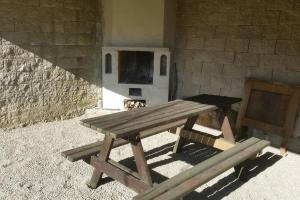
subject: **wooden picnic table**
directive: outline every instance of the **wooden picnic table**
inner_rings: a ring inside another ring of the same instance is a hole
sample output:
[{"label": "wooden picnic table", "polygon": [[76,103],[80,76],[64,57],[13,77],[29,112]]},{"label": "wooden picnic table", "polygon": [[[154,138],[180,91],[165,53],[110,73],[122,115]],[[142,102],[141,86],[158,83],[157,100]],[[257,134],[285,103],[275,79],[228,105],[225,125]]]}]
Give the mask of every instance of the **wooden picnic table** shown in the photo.
[{"label": "wooden picnic table", "polygon": [[[270,141],[261,140],[254,137],[240,143],[235,141],[230,125],[225,116],[219,136],[211,135],[208,127],[204,127],[201,131],[194,130],[193,127],[199,115],[216,110],[218,106],[205,104],[188,100],[176,100],[160,105],[106,115],[85,119],[81,121],[83,125],[96,130],[105,135],[104,140],[72,149],[62,152],[62,155],[72,162],[83,160],[94,167],[93,175],[87,186],[94,188],[100,185],[103,173],[139,193],[134,199],[137,200],[171,200],[178,199],[188,194],[196,188],[227,170],[233,167],[238,178],[242,177],[247,171],[244,162],[255,157],[262,149],[270,144]],[[147,164],[142,145],[141,139],[170,129],[176,127],[177,128],[175,133],[179,136],[174,146],[173,152],[178,153],[188,142],[200,143],[218,149],[222,152],[159,184],[153,185],[149,168]],[[126,144],[130,144],[137,170],[137,172],[109,158],[110,153],[112,149]],[[213,129],[214,132],[218,131]]]},{"label": "wooden picnic table", "polygon": [[[149,169],[146,160],[141,142],[141,138],[145,136],[142,134],[151,135],[170,129],[170,128],[184,124],[183,130],[190,130],[193,126],[200,114],[218,109],[215,105],[208,105],[186,100],[176,100],[160,105],[138,109],[130,111],[126,111],[82,120],[82,124],[99,132],[105,134],[104,140],[98,148],[101,148],[99,154],[91,157],[90,163],[94,168],[92,177],[88,185],[92,188],[96,188],[101,182],[103,173],[131,188],[137,192],[140,193],[152,187],[152,181]],[[126,142],[130,143],[137,169],[137,173],[118,163],[109,159],[109,156],[112,148]],[[184,143],[184,131],[182,131],[180,139],[176,142],[175,147],[176,151],[182,147]]]}]

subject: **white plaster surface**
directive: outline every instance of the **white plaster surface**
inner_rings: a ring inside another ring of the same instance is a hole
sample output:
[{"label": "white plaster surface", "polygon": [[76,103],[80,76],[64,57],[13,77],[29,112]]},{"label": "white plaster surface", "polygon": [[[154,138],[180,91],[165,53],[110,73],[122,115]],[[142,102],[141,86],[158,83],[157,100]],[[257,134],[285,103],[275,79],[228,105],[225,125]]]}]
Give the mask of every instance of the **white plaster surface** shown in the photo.
[{"label": "white plaster surface", "polygon": [[132,45],[137,46],[143,46],[170,47],[174,45],[175,32],[176,6],[176,1],[172,0],[125,0],[103,0],[103,12],[104,10],[103,18],[105,26],[103,30],[103,41],[104,45],[111,46],[121,45],[122,46],[128,46]]},{"label": "white plaster surface", "polygon": [[[137,99],[146,100],[146,104],[150,106],[166,102],[168,101],[169,82],[170,66],[170,54],[169,49],[165,48],[136,47],[103,47],[102,53],[102,57],[105,58],[105,55],[109,53],[112,55],[112,74],[105,74],[105,59],[103,59],[102,67],[103,75],[103,91],[102,95],[103,101],[103,109],[111,109],[124,110],[124,103],[123,105],[125,99]],[[122,50],[131,51],[147,51],[154,52],[154,63],[153,80],[153,84],[123,84],[119,83],[118,78],[118,51]],[[167,55],[167,76],[160,76],[160,59],[162,55]],[[142,96],[129,96],[129,88],[142,88]]]}]

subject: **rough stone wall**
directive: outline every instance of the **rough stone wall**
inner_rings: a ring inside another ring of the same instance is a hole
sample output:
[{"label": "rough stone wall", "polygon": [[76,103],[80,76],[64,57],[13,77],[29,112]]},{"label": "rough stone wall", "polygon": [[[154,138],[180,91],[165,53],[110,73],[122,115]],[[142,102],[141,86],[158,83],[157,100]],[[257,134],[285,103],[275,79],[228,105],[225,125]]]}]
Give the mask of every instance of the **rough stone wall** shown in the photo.
[{"label": "rough stone wall", "polygon": [[[300,0],[233,0],[229,1],[225,0],[178,0],[177,14],[176,61],[179,74],[178,95],[180,97],[188,96],[203,93],[240,97],[242,94],[244,81],[246,77],[252,77],[267,80],[280,81],[295,84],[300,84]],[[298,118],[296,133],[300,137],[300,119]]]},{"label": "rough stone wall", "polygon": [[78,115],[87,107],[96,104],[99,98],[101,80],[99,60],[101,41],[101,10],[97,0],[0,0],[0,128],[6,128],[18,125],[24,125],[36,122],[67,118]]}]

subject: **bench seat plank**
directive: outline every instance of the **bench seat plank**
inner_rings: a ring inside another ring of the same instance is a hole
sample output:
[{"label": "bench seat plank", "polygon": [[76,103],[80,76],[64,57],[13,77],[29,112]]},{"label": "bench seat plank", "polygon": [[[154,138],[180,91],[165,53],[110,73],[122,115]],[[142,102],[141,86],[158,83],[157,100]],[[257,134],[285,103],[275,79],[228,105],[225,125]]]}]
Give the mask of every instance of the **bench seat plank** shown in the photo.
[{"label": "bench seat plank", "polygon": [[187,180],[181,184],[173,188],[167,192],[157,198],[154,199],[158,200],[171,200],[179,198],[185,196],[198,187],[214,178],[220,174],[226,171],[236,165],[246,160],[248,157],[257,153],[263,148],[269,145],[269,142],[265,141],[260,141],[252,146],[225,160],[219,163],[216,163],[214,167],[207,169],[204,174],[204,172],[199,174],[198,175]]},{"label": "bench seat plank", "polygon": [[262,140],[255,138],[251,138],[241,143],[238,143],[233,147],[225,151],[214,156],[203,162],[191,168],[184,172],[177,175],[154,187],[141,194],[133,198],[136,200],[140,200],[161,199],[165,200],[170,199],[176,199],[180,197],[184,196],[198,187],[202,184],[210,180],[223,172],[240,163],[244,161],[258,152],[262,149],[271,143],[268,141]]},{"label": "bench seat plank", "polygon": [[[61,153],[62,156],[67,158],[69,161],[74,162],[83,159],[87,159],[94,155],[98,154],[100,151],[102,145],[102,141],[100,141],[87,145],[83,146],[73,149],[66,151]],[[113,145],[113,148],[116,148],[126,144],[128,144],[128,142],[127,140],[119,139],[115,141]]]}]

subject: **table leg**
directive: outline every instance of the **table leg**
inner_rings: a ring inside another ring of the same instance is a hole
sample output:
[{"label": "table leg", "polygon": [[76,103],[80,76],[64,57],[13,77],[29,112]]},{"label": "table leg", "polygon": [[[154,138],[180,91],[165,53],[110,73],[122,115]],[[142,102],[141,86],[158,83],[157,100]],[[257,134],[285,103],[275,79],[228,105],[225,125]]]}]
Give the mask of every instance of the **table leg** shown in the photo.
[{"label": "table leg", "polygon": [[[182,149],[186,142],[186,139],[182,137],[179,136],[175,144],[173,149],[173,153],[179,153]],[[188,118],[187,122],[186,123],[183,128],[183,130],[191,130],[193,127],[198,117],[198,116],[199,115]]]},{"label": "table leg", "polygon": [[[111,151],[114,140],[112,137],[107,136],[106,135],[102,144],[100,152],[98,156],[99,159],[105,161],[107,161],[109,157],[109,155]],[[94,169],[93,174],[91,179],[89,183],[86,184],[89,186],[89,187],[94,189],[98,187],[100,184],[102,178],[103,172],[95,168]]]},{"label": "table leg", "polygon": [[141,141],[139,134],[138,136],[130,137],[129,140],[130,141],[132,150],[136,164],[137,169],[140,179],[150,186],[152,187],[152,181],[150,171],[148,167]]},{"label": "table leg", "polygon": [[282,140],[282,142],[280,146],[280,155],[284,157],[285,156],[287,155],[287,148],[286,147],[288,143],[288,139],[284,137]]},{"label": "table leg", "polygon": [[224,139],[225,139],[230,142],[235,143],[235,138],[232,130],[232,126],[231,126],[228,118],[227,117],[226,115],[223,120],[222,126],[221,127],[221,131],[223,135]]}]

